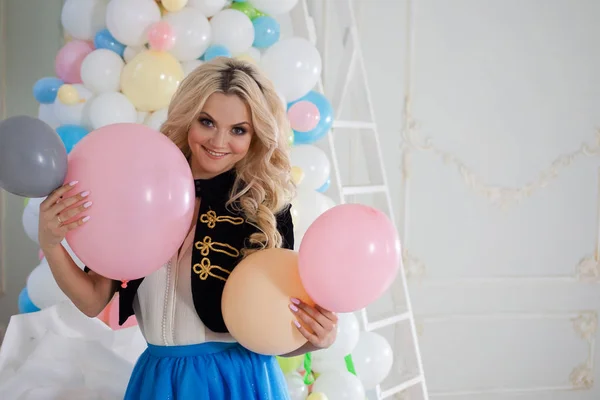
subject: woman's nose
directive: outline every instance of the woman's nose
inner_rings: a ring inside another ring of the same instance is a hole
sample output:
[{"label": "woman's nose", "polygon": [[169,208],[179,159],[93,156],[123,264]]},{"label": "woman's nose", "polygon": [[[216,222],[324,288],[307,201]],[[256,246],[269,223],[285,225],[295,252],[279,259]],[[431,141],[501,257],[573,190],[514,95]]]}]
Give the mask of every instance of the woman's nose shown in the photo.
[{"label": "woman's nose", "polygon": [[211,139],[211,144],[215,147],[219,149],[223,149],[226,145],[227,141],[227,132],[222,129],[218,129],[216,133]]}]

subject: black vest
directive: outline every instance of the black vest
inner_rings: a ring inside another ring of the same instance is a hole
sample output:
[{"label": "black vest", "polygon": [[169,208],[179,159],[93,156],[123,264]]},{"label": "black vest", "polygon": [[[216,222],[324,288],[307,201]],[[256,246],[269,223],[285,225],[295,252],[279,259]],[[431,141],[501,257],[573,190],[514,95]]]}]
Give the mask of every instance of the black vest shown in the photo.
[{"label": "black vest", "polygon": [[[221,309],[222,293],[228,276],[242,258],[241,250],[249,246],[248,240],[251,234],[258,232],[257,228],[247,222],[242,214],[226,207],[236,175],[234,169],[211,179],[205,180],[196,180],[196,196],[201,198],[192,251],[192,263],[190,267],[192,296],[197,314],[207,328],[214,332],[227,332]],[[134,298],[143,278],[128,282],[126,289],[119,286],[119,325],[123,325],[128,318],[134,314],[133,305]],[[289,206],[277,216],[277,227],[283,239],[283,248],[294,249],[294,239],[292,218]]]}]

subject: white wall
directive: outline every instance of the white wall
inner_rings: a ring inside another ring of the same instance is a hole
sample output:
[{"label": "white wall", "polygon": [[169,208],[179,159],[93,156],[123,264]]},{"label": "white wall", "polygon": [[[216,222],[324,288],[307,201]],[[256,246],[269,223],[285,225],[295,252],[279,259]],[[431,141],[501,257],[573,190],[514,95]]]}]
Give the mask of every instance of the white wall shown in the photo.
[{"label": "white wall", "polygon": [[[596,362],[597,314],[600,304],[598,249],[599,165],[596,155],[600,149],[597,133],[600,98],[599,3],[592,0],[501,0],[412,0],[413,16],[407,14],[408,1],[359,0],[362,41],[399,222],[407,230],[402,242],[409,254],[406,265],[411,272],[411,290],[421,334],[420,339],[431,398],[487,400],[510,399],[544,400],[598,399],[600,390],[593,382]],[[410,100],[410,113],[417,127],[404,134],[409,157],[401,160],[400,144],[404,120],[402,116],[405,94]],[[414,22],[414,52],[407,54],[407,20]],[[401,162],[406,161],[406,181],[400,173]],[[428,138],[432,141],[426,149],[419,146]]]},{"label": "white wall", "polygon": [[[32,87],[38,78],[54,75],[54,58],[61,45],[60,18],[61,0],[2,0],[5,12],[6,30],[5,44],[7,51],[7,58],[0,66],[5,65],[7,82],[6,99],[6,108],[7,116],[19,115],[23,114],[37,116],[37,105],[32,93]],[[24,286],[28,275],[38,263],[36,245],[24,233],[21,220],[24,203],[22,198],[5,193],[5,214],[1,222],[5,253],[4,262],[5,294],[0,298],[0,329],[6,326],[11,315],[17,313],[17,296]]]}]

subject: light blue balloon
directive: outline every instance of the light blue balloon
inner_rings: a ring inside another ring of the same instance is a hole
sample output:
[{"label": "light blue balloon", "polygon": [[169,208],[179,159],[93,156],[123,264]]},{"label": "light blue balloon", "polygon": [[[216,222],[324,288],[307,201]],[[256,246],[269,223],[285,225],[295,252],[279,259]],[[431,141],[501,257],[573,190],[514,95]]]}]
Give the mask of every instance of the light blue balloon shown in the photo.
[{"label": "light blue balloon", "polygon": [[66,148],[68,154],[77,143],[90,132],[84,127],[76,125],[61,125],[56,130]]},{"label": "light blue balloon", "polygon": [[56,98],[58,90],[64,83],[63,81],[57,78],[53,77],[45,77],[40,79],[34,84],[33,89],[33,95],[36,100],[37,101],[42,104],[53,104]]},{"label": "light blue balloon", "polygon": [[96,49],[107,49],[112,51],[118,54],[119,56],[124,57],[124,53],[126,46],[115,39],[110,32],[106,29],[102,29],[95,34],[94,41],[94,45]]},{"label": "light blue balloon", "polygon": [[280,36],[280,24],[273,17],[267,16],[261,16],[256,18],[252,21],[254,28],[255,36],[253,44],[254,47],[263,49],[271,46],[279,40]]},{"label": "light blue balloon", "polygon": [[331,183],[331,179],[329,177],[327,180],[321,187],[316,190],[321,193],[325,193],[329,188]]},{"label": "light blue balloon", "polygon": [[208,47],[201,59],[205,61],[209,61],[215,58],[220,57],[230,57],[232,56],[230,51],[224,46],[220,45],[212,45]]},{"label": "light blue balloon", "polygon": [[20,293],[18,297],[18,307],[19,313],[23,314],[40,311],[40,308],[33,303],[29,297],[27,287],[24,287]]},{"label": "light blue balloon", "polygon": [[307,101],[313,103],[318,109],[320,114],[320,118],[317,125],[313,130],[305,132],[301,132],[294,130],[294,145],[307,144],[312,144],[323,138],[331,128],[333,121],[333,109],[328,99],[321,93],[314,91],[310,91],[308,94],[297,100],[288,104],[288,109],[294,104],[301,101]]}]

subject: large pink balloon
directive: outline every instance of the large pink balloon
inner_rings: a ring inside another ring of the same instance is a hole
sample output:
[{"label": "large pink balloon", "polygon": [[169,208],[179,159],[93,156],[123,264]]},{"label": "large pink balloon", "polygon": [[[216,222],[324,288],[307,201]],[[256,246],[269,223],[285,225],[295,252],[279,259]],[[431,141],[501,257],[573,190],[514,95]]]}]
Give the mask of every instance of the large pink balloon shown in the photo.
[{"label": "large pink balloon", "polygon": [[59,51],[55,59],[55,71],[58,77],[66,83],[82,83],[81,74],[81,65],[86,56],[94,50],[94,46],[90,42],[79,40],[72,40],[63,46]]},{"label": "large pink balloon", "polygon": [[90,190],[89,200],[94,203],[84,215],[90,215],[90,220],[67,235],[68,244],[85,265],[99,274],[112,279],[128,281],[149,275],[166,263],[181,245],[190,227],[195,201],[195,187],[190,167],[182,152],[164,135],[141,124],[122,123],[105,126],[90,133],[75,146],[69,155],[67,182],[78,180],[77,190]]},{"label": "large pink balloon", "polygon": [[318,305],[335,312],[351,312],[364,308],[382,295],[390,287],[398,272],[401,264],[401,254],[400,243],[396,229],[385,214],[371,207],[357,204],[343,204],[335,207],[321,214],[309,228],[304,236],[299,249],[299,271],[302,282],[308,294]]}]

